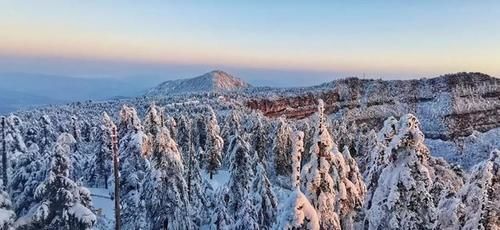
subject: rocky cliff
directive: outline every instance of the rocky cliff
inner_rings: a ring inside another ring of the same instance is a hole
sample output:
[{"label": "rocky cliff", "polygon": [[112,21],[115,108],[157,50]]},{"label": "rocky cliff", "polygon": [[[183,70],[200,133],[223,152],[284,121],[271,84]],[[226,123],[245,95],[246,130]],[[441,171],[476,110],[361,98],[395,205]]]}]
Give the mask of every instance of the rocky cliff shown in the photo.
[{"label": "rocky cliff", "polygon": [[338,117],[357,124],[365,124],[372,128],[379,128],[385,118],[392,116],[398,117],[407,113],[412,113],[419,117],[423,126],[423,131],[428,138],[447,140],[470,135],[474,130],[485,132],[494,128],[500,127],[500,79],[479,73],[457,73],[430,79],[408,80],[393,80],[389,81],[352,78],[334,81],[317,86],[308,88],[296,89],[294,94],[277,93],[270,100],[268,95],[257,96],[246,101],[246,106],[252,109],[259,110],[267,116],[272,117],[284,116],[291,119],[301,119],[307,117],[315,112],[317,100],[321,98],[325,103],[326,111],[331,116]]}]

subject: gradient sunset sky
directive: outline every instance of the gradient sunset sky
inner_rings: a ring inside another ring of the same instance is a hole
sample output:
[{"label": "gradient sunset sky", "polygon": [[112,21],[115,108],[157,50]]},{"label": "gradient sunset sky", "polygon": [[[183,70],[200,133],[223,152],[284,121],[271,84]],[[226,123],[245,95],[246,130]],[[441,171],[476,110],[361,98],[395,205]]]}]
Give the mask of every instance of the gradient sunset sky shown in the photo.
[{"label": "gradient sunset sky", "polygon": [[165,79],[194,76],[213,69],[227,70],[233,74],[246,76],[255,83],[276,82],[290,78],[290,84],[306,85],[340,77],[359,76],[394,79],[403,78],[430,77],[445,73],[465,71],[478,71],[500,77],[500,1],[141,1],[21,1],[0,1],[0,72],[23,72],[82,76],[128,76],[137,75],[152,76],[165,75]]}]

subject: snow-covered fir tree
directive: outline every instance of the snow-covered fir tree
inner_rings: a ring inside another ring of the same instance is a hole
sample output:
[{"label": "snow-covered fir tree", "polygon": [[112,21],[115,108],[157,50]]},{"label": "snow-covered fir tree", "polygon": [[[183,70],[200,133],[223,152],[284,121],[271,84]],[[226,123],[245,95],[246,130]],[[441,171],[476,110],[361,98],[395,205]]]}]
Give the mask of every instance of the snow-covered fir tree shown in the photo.
[{"label": "snow-covered fir tree", "polygon": [[0,117],[0,133],[1,131],[0,138],[0,150],[2,154],[2,175],[3,185],[6,186],[10,177],[12,172],[12,168],[17,169],[16,163],[19,157],[23,155],[26,151],[26,147],[22,133],[21,129],[22,127],[22,122],[17,116],[11,115],[7,117]]},{"label": "snow-covered fir tree", "polygon": [[121,189],[119,194],[122,210],[121,209],[122,229],[134,229],[144,227],[146,223],[145,208],[144,200],[139,199],[143,189],[143,182],[150,163],[145,158],[148,148],[145,147],[148,140],[146,134],[144,134],[142,126],[135,109],[127,106],[123,106],[120,112],[120,120],[119,129],[120,137],[119,144],[120,166],[120,181]]},{"label": "snow-covered fir tree", "polygon": [[489,159],[473,167],[472,171],[465,184],[457,194],[453,194],[446,199],[441,200],[439,207],[438,229],[499,229],[500,223],[500,196],[498,192],[500,189],[500,150],[495,150],[491,152]]},{"label": "snow-covered fir tree", "polygon": [[231,172],[228,184],[229,191],[226,195],[228,198],[228,211],[235,214],[239,211],[243,204],[243,201],[249,199],[249,194],[251,191],[251,186],[252,180],[254,175],[252,167],[253,159],[250,154],[250,148],[248,143],[239,136],[235,137],[235,143],[233,147],[230,151],[232,152],[231,157],[231,165],[230,172]]},{"label": "snow-covered fir tree", "polygon": [[[221,134],[222,138],[227,141],[224,144],[223,153],[229,153],[228,149],[231,141],[235,136],[240,134],[242,133],[241,120],[241,113],[237,110],[231,110],[231,112],[227,115],[225,119],[222,127]],[[228,157],[227,154],[226,157]]]},{"label": "snow-covered fir tree", "polygon": [[148,135],[149,139],[154,140],[156,139],[156,137],[159,133],[163,124],[162,118],[158,107],[153,103],[149,106],[149,107],[145,117],[143,121],[144,132]]},{"label": "snow-covered fir tree", "polygon": [[277,124],[275,132],[275,136],[273,146],[273,152],[275,161],[276,175],[288,176],[292,173],[291,163],[291,158],[289,154],[291,150],[291,142],[290,137],[291,129],[287,122],[284,118],[280,117]]},{"label": "snow-covered fir tree", "polygon": [[[439,201],[441,192],[436,195],[433,191],[438,188],[444,192],[455,190],[460,183],[460,179],[451,171],[431,157],[428,149],[424,143],[424,136],[419,126],[419,122],[415,116],[409,114],[403,116],[399,121],[394,118],[389,118],[384,122],[384,126],[379,133],[379,145],[373,152],[367,178],[368,192],[365,203],[366,215],[364,223],[365,228],[374,229],[434,229],[436,225],[437,213],[437,205]],[[440,183],[441,179],[446,184]]]},{"label": "snow-covered fir tree", "polygon": [[291,135],[292,145],[292,153],[291,151],[292,166],[291,181],[293,186],[293,190],[281,208],[277,221],[273,228],[277,230],[300,229],[320,230],[320,226],[318,216],[316,211],[307,198],[300,190],[300,173],[301,157],[304,150],[304,133],[300,131],[296,131]]},{"label": "snow-covered fir tree", "polygon": [[191,214],[193,222],[199,226],[203,224],[208,220],[208,216],[209,214],[208,210],[210,207],[209,201],[209,197],[204,190],[206,183],[201,176],[201,169],[199,164],[197,155],[199,154],[203,154],[203,150],[201,147],[198,149],[198,153],[196,153],[194,149],[194,145],[191,145],[188,155],[187,180],[188,198],[191,208]]},{"label": "snow-covered fir tree", "polygon": [[344,146],[343,154],[333,154],[332,161],[332,165],[337,170],[333,170],[336,183],[336,188],[338,192],[336,200],[336,211],[340,218],[342,229],[355,229],[354,224],[354,217],[356,216],[357,212],[361,210],[366,192],[366,187],[356,161],[352,158],[347,146]]},{"label": "snow-covered fir tree", "polygon": [[45,157],[50,157],[50,151],[52,150],[52,146],[55,142],[57,138],[57,135],[55,129],[49,116],[47,115],[43,115],[39,118],[38,123],[38,129],[36,132],[37,138],[36,136],[37,143],[40,148],[40,153]]},{"label": "snow-covered fir tree", "polygon": [[[195,114],[192,120],[193,132],[193,141],[195,145],[195,147],[202,147],[206,152],[207,143],[206,145],[207,139],[207,119],[204,114],[205,113],[197,113],[199,114]],[[206,162],[206,159],[201,158],[203,159],[200,159],[200,163],[203,164]]]},{"label": "snow-covered fir tree", "polygon": [[161,125],[166,127],[169,131],[171,137],[173,138],[177,136],[177,123],[174,117],[170,116],[169,114],[165,114],[163,110],[165,110],[162,108],[158,108],[160,117]]},{"label": "snow-covered fir tree", "polygon": [[263,166],[267,169],[274,167],[274,164],[268,165],[268,162],[272,161],[273,158],[269,155],[270,150],[269,145],[268,127],[267,123],[260,113],[253,113],[250,115],[252,122],[251,129],[249,133],[251,133],[250,139],[250,143],[252,147],[254,152],[256,152],[258,161],[263,163]]},{"label": "snow-covered fir tree", "polygon": [[234,229],[241,230],[256,230],[260,229],[258,217],[258,213],[257,213],[255,208],[256,208],[248,198],[247,200],[243,200],[237,213],[235,216],[235,222],[232,228]]},{"label": "snow-covered fir tree", "polygon": [[223,200],[218,202],[216,202],[216,206],[214,210],[211,215],[210,220],[209,229],[212,230],[229,229],[233,228],[233,225],[234,221],[231,215],[228,211]]},{"label": "snow-covered fir tree", "polygon": [[184,114],[181,114],[178,119],[177,124],[177,135],[175,138],[177,143],[181,149],[181,151],[183,162],[187,162],[190,157],[189,154],[191,150],[190,148],[194,145],[193,141],[192,126],[191,120]]},{"label": "snow-covered fir tree", "polygon": [[26,215],[20,218],[16,222],[16,229],[92,229],[96,222],[96,217],[92,210],[92,205],[90,193],[86,188],[79,186],[69,178],[69,172],[71,163],[70,159],[71,149],[70,145],[74,144],[75,140],[69,133],[64,133],[59,136],[54,148],[51,165],[51,169],[45,181],[40,184],[36,189],[35,194],[35,198],[37,202]]},{"label": "snow-covered fir tree", "polygon": [[146,176],[143,193],[141,199],[145,201],[146,205],[147,225],[149,229],[189,229],[194,228],[189,215],[190,208],[187,184],[183,177],[184,171],[183,163],[175,142],[170,136],[170,132],[164,126],[156,137],[151,158],[151,169]]},{"label": "snow-covered fir tree", "polygon": [[317,211],[321,226],[322,229],[340,229],[341,226],[338,214],[335,211],[335,206],[338,190],[335,188],[338,182],[334,180],[330,174],[330,159],[335,156],[332,155],[340,153],[334,153],[334,144],[332,139],[326,126],[326,118],[324,114],[324,104],[322,100],[319,100],[318,111],[316,122],[316,131],[313,143],[310,150],[310,159],[308,163],[304,165],[301,175],[302,181],[302,188],[306,196]]},{"label": "snow-covered fir tree", "polygon": [[34,196],[35,190],[45,179],[47,171],[47,159],[41,157],[39,151],[38,145],[35,143],[30,143],[26,153],[21,155],[18,160],[16,167],[13,173],[11,181],[9,184],[9,192],[14,201],[13,206],[15,211],[18,216],[22,216],[26,214],[29,209],[35,204],[35,198]]},{"label": "snow-covered fir tree", "polygon": [[114,123],[107,113],[104,113],[100,127],[100,140],[98,145],[98,149],[97,155],[95,158],[95,162],[96,184],[98,187],[103,186],[104,188],[108,188],[108,184],[112,175],[113,160],[112,143],[113,128],[117,128]]},{"label": "snow-covered fir tree", "polygon": [[255,178],[253,182],[252,191],[253,196],[252,200],[257,221],[259,226],[258,229],[270,229],[276,218],[277,206],[278,203],[270,182],[266,174],[266,172],[262,164],[258,162]]},{"label": "snow-covered fir tree", "polygon": [[221,165],[222,159],[222,152],[224,144],[223,139],[219,136],[220,131],[219,127],[215,113],[211,107],[208,107],[208,117],[206,123],[206,142],[205,153],[207,158],[206,161],[206,168],[211,180],[213,176],[217,171]]},{"label": "snow-covered fir tree", "polygon": [[12,204],[10,199],[9,198],[9,194],[2,189],[0,191],[0,229],[5,230],[13,230],[14,228],[14,222],[16,218],[16,214],[15,213],[12,209]]}]

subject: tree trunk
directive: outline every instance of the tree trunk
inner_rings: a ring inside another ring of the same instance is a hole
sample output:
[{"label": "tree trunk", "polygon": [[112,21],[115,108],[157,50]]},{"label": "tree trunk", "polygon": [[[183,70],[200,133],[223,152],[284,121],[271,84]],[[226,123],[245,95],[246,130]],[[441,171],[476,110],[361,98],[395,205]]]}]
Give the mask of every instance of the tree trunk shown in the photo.
[{"label": "tree trunk", "polygon": [[107,183],[108,179],[108,175],[105,175],[104,182],[105,187],[106,191],[108,188],[108,184]]},{"label": "tree trunk", "polygon": [[114,178],[115,182],[114,193],[115,199],[114,197],[115,205],[115,230],[120,230],[121,224],[121,216],[120,211],[121,213],[120,200],[120,183],[119,164],[119,160],[117,142],[118,144],[117,138],[117,134],[116,127],[115,125],[112,129],[112,144],[114,170]]},{"label": "tree trunk", "polygon": [[2,117],[1,121],[2,131],[2,166],[3,184],[4,188],[8,187],[7,186],[8,181],[7,172],[7,154],[5,136],[5,128],[6,126],[5,121],[5,117]]}]

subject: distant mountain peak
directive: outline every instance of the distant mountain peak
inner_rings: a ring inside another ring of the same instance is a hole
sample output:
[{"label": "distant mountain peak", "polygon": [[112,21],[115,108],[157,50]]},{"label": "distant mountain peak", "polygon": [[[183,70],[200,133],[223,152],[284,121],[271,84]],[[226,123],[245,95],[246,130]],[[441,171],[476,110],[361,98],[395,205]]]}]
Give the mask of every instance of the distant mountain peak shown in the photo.
[{"label": "distant mountain peak", "polygon": [[247,88],[252,86],[250,84],[221,70],[214,70],[200,76],[192,78],[166,81],[153,88],[146,93],[146,95],[151,96],[169,95],[178,94],[188,93],[193,92],[217,92],[238,90]]}]

